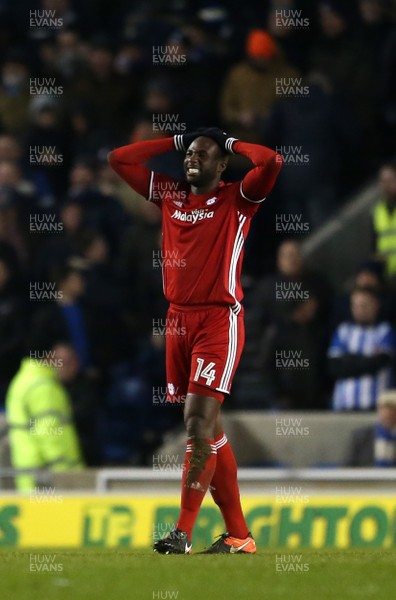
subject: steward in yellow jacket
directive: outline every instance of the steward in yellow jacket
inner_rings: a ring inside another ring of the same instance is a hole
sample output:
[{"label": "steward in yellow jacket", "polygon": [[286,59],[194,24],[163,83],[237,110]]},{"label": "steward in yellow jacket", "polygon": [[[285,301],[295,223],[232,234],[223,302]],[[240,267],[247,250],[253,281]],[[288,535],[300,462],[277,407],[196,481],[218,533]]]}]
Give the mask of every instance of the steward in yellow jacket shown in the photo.
[{"label": "steward in yellow jacket", "polygon": [[373,225],[375,241],[375,251],[385,262],[387,274],[389,278],[396,278],[396,162],[384,165],[381,169],[379,175],[379,180],[382,199],[375,205],[373,213]]},{"label": "steward in yellow jacket", "polygon": [[[50,359],[24,358],[18,371],[11,382],[6,397],[6,409],[12,465],[15,469],[27,470],[44,469],[51,471],[64,471],[84,467],[77,435],[72,419],[71,403],[68,394],[58,377],[57,370],[51,363]],[[38,486],[36,475],[27,473],[16,476],[16,488],[21,491],[28,491]]]}]

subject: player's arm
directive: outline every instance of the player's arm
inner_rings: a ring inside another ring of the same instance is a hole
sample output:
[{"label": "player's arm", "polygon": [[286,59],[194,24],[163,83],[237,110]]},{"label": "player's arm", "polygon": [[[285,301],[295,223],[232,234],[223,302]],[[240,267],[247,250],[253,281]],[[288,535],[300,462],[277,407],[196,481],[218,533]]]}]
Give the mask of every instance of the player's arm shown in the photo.
[{"label": "player's arm", "polygon": [[[108,161],[110,165],[121,178],[136,191],[145,198],[151,199],[154,176],[158,176],[145,166],[150,159],[161,154],[175,150],[184,152],[199,133],[191,133],[189,134],[177,135],[157,140],[143,141],[121,147],[114,150],[108,154]],[[161,175],[162,180],[166,180],[173,181],[171,177]]]},{"label": "player's arm", "polygon": [[240,191],[242,198],[249,202],[258,203],[262,202],[271,191],[275,183],[282,166],[282,156],[270,148],[261,145],[243,142],[236,139],[230,146],[231,153],[243,155],[247,158],[254,164],[254,168],[248,172],[241,182]]},{"label": "player's arm", "polygon": [[153,176],[153,172],[145,166],[145,163],[157,155],[175,150],[174,138],[172,137],[157,140],[143,141],[117,148],[108,154],[108,162],[117,174],[137,192],[145,198],[150,198],[150,189],[152,185]]}]

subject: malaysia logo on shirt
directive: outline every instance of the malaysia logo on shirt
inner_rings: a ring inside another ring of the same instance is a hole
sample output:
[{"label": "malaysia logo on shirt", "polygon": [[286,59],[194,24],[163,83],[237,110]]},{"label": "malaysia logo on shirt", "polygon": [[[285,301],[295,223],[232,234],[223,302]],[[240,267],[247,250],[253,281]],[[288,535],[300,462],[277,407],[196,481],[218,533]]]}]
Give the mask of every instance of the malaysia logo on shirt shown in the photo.
[{"label": "malaysia logo on shirt", "polygon": [[179,210],[175,210],[175,211],[171,216],[176,219],[183,222],[187,222],[195,224],[199,221],[206,219],[214,218],[214,211],[209,211],[206,209],[198,209],[189,213],[183,212]]}]

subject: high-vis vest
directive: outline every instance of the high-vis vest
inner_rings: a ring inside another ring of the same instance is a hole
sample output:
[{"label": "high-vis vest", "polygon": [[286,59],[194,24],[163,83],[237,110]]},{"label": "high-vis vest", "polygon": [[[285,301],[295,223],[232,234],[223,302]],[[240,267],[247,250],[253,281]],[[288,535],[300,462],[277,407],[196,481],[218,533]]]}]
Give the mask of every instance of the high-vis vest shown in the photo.
[{"label": "high-vis vest", "polygon": [[11,382],[6,397],[6,411],[12,466],[17,469],[28,471],[16,477],[17,488],[22,491],[28,491],[37,486],[36,477],[28,470],[39,469],[47,469],[51,471],[63,471],[82,467],[83,465],[78,438],[72,420],[71,402],[67,393],[57,376],[56,369],[26,357],[22,362],[19,370]]},{"label": "high-vis vest", "polygon": [[388,276],[392,277],[396,276],[396,208],[390,213],[386,203],[382,201],[377,204],[374,210],[373,216],[374,222],[374,229],[377,236],[377,242],[376,251],[386,258],[386,268]]}]

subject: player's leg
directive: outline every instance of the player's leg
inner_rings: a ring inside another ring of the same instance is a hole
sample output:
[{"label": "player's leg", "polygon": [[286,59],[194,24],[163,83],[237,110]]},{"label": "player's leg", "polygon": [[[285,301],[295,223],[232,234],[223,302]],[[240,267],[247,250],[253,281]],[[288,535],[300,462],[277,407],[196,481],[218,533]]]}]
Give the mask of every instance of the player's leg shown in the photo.
[{"label": "player's leg", "polygon": [[210,485],[210,491],[215,502],[219,507],[222,513],[226,527],[226,531],[235,537],[243,539],[247,537],[248,533],[248,528],[242,511],[239,488],[237,478],[237,465],[231,445],[224,431],[220,415],[218,415],[215,432],[215,443],[217,454],[217,463],[215,472]]},{"label": "player's leg", "polygon": [[237,475],[237,465],[232,448],[224,432],[220,413],[216,419],[215,434],[215,445],[217,452],[216,469],[209,488],[213,498],[221,511],[226,527],[226,533],[204,553],[226,553],[231,552],[254,553],[256,549],[254,539],[249,531],[242,510]]},{"label": "player's leg", "polygon": [[190,540],[193,529],[201,504],[215,471],[216,465],[216,451],[214,441],[215,424],[220,408],[220,402],[215,398],[194,393],[188,393],[184,411],[184,418],[187,434],[187,442],[186,453],[183,470],[181,500],[181,510],[176,529],[186,532]]},{"label": "player's leg", "polygon": [[155,543],[154,550],[166,554],[180,554],[191,553],[192,545],[191,541],[193,528],[198,515],[201,504],[215,471],[216,465],[216,451],[214,441],[215,424],[220,407],[219,399],[194,393],[188,393],[184,407],[184,420],[187,433],[187,440],[186,453],[183,467],[181,497],[181,506],[180,513],[175,529],[165,538]]},{"label": "player's leg", "polygon": [[[190,369],[190,351],[187,338],[187,329],[184,314],[177,311],[173,311],[169,308],[167,318],[166,353],[167,393],[167,402],[179,405],[184,408],[187,397],[187,392],[189,383]],[[166,537],[155,542],[153,548],[155,552],[166,554],[182,554],[191,552],[191,542],[186,533],[175,529]],[[177,407],[170,407],[169,410],[177,410]]]}]

